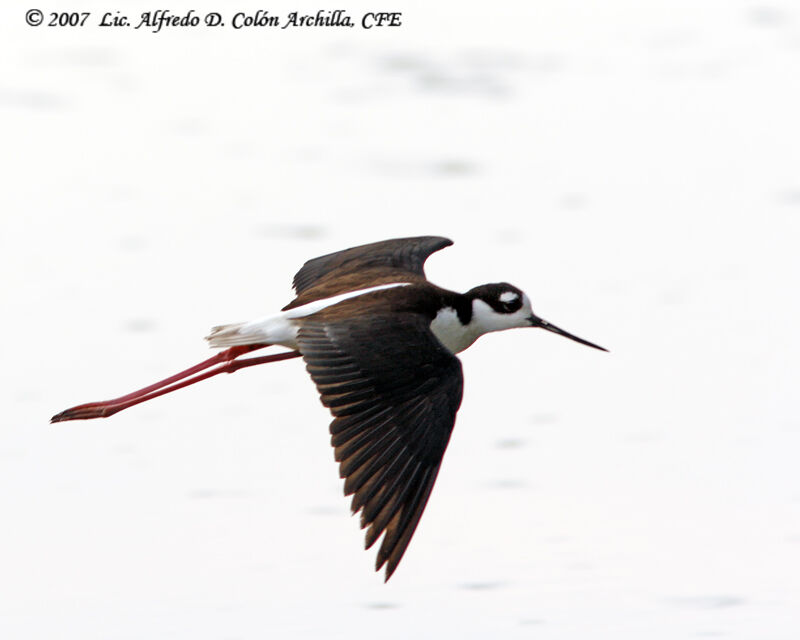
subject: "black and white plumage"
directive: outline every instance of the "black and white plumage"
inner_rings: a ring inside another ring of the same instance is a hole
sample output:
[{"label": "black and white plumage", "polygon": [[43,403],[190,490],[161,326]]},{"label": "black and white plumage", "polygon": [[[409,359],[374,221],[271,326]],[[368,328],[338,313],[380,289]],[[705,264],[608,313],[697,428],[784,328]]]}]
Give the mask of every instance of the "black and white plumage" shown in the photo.
[{"label": "black and white plumage", "polygon": [[[277,343],[300,351],[323,402],[335,417],[330,426],[331,440],[353,511],[361,511],[361,528],[367,528],[366,547],[370,547],[385,533],[377,556],[376,571],[386,564],[386,580],[392,575],[405,551],[422,514],[439,470],[462,398],[463,381],[461,364],[455,354],[469,347],[482,333],[532,325],[533,314],[526,294],[506,283],[482,285],[460,295],[427,282],[422,265],[431,254],[453,243],[439,236],[389,240],[353,248],[308,261],[293,279],[298,297],[283,309],[285,313],[248,323],[216,328],[208,338],[213,346],[228,346],[258,342]],[[337,300],[321,308],[314,306]]]},{"label": "black and white plumage", "polygon": [[[462,398],[463,380],[461,363],[456,355],[485,333],[519,327],[540,327],[598,349],[603,349],[551,325],[533,314],[528,296],[508,283],[485,284],[462,294],[440,288],[425,279],[424,263],[432,253],[452,244],[447,238],[427,236],[389,240],[347,249],[307,261],[294,277],[295,299],[277,314],[248,322],[215,327],[207,338],[212,347],[228,348],[225,354],[142,390],[116,400],[76,407],[55,416],[53,421],[104,416],[196,381],[174,382],[219,362],[229,363],[197,379],[259,363],[301,355],[324,404],[334,416],[330,426],[331,440],[346,495],[352,495],[352,511],[360,512],[368,549],[382,536],[376,562],[376,571],[385,566],[386,581],[393,574],[408,547],[435,483]],[[235,360],[241,353],[270,345],[281,345],[294,351],[290,354]]]}]

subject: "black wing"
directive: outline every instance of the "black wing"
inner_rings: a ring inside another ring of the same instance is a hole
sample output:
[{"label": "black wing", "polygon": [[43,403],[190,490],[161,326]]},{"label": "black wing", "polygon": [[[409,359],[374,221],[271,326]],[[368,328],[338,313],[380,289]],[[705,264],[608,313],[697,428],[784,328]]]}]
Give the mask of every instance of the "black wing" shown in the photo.
[{"label": "black wing", "polygon": [[431,254],[454,243],[445,237],[427,236],[417,237],[394,239],[364,245],[329,254],[307,261],[294,277],[293,286],[298,294],[315,285],[321,280],[331,277],[339,278],[377,267],[393,269],[398,277],[409,276],[424,277],[423,265]]},{"label": "black wing", "polygon": [[325,322],[321,314],[302,324],[297,340],[308,370],[320,393],[322,402],[335,415],[330,428],[341,477],[345,478],[344,495],[354,495],[351,506],[354,513],[361,509],[361,528],[367,528],[365,548],[369,548],[385,533],[377,556],[376,571],[386,564],[386,581],[392,575],[401,559],[419,522],[436,479],[462,397],[463,380],[460,361],[442,346],[431,332],[427,318],[412,313]]}]

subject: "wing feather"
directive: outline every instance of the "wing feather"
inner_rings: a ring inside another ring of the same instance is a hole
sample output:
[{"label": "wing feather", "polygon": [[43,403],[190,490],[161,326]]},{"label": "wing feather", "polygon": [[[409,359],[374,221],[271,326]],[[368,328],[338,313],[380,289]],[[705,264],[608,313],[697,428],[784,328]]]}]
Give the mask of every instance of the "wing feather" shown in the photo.
[{"label": "wing feather", "polygon": [[324,311],[303,320],[297,339],[308,370],[320,393],[322,402],[335,416],[330,426],[331,439],[346,495],[353,495],[351,506],[354,512],[361,511],[361,527],[367,529],[365,542],[368,549],[383,535],[376,561],[376,571],[385,566],[386,580],[391,577],[407,548],[427,503],[443,458],[461,401],[463,382],[460,362],[430,332],[428,319],[412,312],[342,319],[333,315],[327,319]]},{"label": "wing feather", "polygon": [[298,294],[311,287],[321,279],[334,276],[338,278],[348,273],[356,272],[368,268],[378,267],[395,269],[399,272],[403,271],[411,275],[424,276],[423,265],[427,258],[434,252],[451,245],[452,241],[444,237],[428,236],[394,239],[359,246],[325,255],[307,261],[294,277],[293,286]]},{"label": "wing feather", "polygon": [[307,261],[294,277],[293,284],[297,297],[283,309],[291,309],[313,301],[372,286],[401,282],[425,281],[424,264],[431,254],[453,244],[448,238],[434,236],[421,236],[388,240],[355,247],[323,256]]}]

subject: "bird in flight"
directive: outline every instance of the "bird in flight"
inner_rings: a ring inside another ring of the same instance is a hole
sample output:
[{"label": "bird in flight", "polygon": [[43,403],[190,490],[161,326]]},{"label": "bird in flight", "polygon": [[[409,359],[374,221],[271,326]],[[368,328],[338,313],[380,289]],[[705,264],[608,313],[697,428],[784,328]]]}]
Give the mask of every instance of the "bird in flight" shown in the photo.
[{"label": "bird in flight", "polygon": [[[462,398],[463,380],[461,362],[456,356],[483,334],[513,328],[531,327],[544,329],[596,349],[607,350],[562,330],[534,314],[527,294],[507,283],[483,284],[461,294],[431,284],[424,275],[424,262],[433,253],[452,244],[446,237],[426,236],[388,240],[351,248],[307,261],[294,277],[295,299],[276,314],[250,321],[214,327],[207,339],[212,347],[225,349],[218,354],[182,372],[120,398],[76,406],[54,416],[50,422],[107,417],[119,411],[222,373],[229,373],[247,367],[301,356],[326,408],[333,414],[330,430],[334,454],[353,513],[360,512],[361,528],[366,530],[366,549],[382,537],[376,560],[376,572],[385,566],[385,581],[392,576],[407,548],[434,486]],[[272,355],[244,358],[244,354],[273,345],[289,349]]]}]

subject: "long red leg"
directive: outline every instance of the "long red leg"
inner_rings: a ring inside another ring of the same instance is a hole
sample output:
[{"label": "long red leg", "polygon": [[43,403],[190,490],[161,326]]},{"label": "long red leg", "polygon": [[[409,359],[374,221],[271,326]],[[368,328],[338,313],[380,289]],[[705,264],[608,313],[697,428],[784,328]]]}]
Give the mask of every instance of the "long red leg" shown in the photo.
[{"label": "long red leg", "polygon": [[[268,346],[267,344],[259,344],[233,347],[190,368],[154,384],[116,399],[79,405],[65,410],[51,418],[51,423],[70,420],[107,417],[129,407],[190,385],[222,373],[231,373],[239,369],[255,365],[283,360],[300,356],[300,352],[294,351],[241,360],[234,360],[239,355]],[[188,377],[221,362],[225,364],[202,374]]]}]

